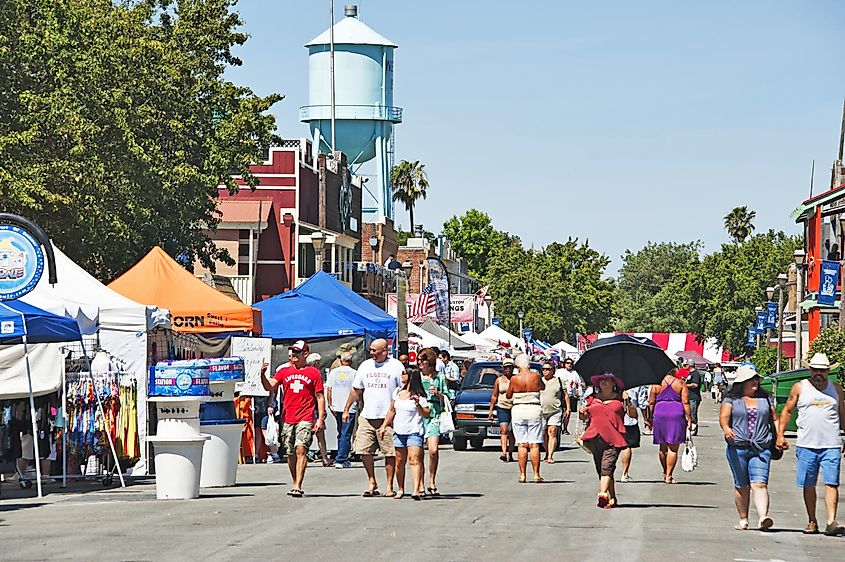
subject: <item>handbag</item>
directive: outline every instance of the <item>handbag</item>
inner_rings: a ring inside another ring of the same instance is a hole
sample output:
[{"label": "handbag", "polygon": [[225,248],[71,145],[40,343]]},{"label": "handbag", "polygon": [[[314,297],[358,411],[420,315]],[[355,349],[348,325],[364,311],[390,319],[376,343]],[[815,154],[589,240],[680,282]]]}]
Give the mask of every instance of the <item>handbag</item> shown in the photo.
[{"label": "handbag", "polygon": [[692,438],[689,430],[687,430],[685,445],[681,460],[681,467],[684,472],[692,472],[698,465],[698,459],[697,450]]},{"label": "handbag", "polygon": [[443,401],[444,407],[439,417],[440,431],[441,434],[446,434],[455,431],[455,425],[452,416],[452,408],[448,397],[444,397]]},{"label": "handbag", "polygon": [[[778,460],[782,459],[784,452],[777,447],[777,433],[775,421],[774,419],[770,419],[769,425],[772,436],[772,441],[769,449],[771,453],[771,460]],[[767,399],[771,410],[773,407],[771,400]]]}]

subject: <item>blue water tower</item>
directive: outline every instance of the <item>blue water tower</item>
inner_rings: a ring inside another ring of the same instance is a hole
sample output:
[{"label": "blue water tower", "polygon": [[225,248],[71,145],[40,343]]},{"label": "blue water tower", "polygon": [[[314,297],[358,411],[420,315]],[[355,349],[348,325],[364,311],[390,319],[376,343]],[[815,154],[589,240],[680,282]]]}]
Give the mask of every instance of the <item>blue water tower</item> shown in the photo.
[{"label": "blue water tower", "polygon": [[[365,189],[372,197],[365,197],[363,210],[365,222],[381,222],[394,216],[393,203],[389,183],[389,177],[393,159],[393,126],[402,121],[402,109],[393,105],[393,77],[395,44],[377,33],[358,19],[357,6],[346,5],[344,19],[334,25],[335,140],[334,149],[345,153],[350,166],[356,169],[362,164],[374,159],[376,166],[376,187]],[[309,105],[300,108],[300,120],[310,125],[315,152],[330,154],[332,149],[332,123],[330,29],[306,44],[309,51]]]}]

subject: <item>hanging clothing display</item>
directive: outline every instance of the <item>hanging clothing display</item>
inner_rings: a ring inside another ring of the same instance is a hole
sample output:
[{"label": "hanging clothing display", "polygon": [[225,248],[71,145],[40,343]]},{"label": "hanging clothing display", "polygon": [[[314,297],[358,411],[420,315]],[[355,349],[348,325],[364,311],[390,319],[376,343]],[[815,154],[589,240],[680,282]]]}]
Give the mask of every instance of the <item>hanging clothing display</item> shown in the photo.
[{"label": "hanging clothing display", "polygon": [[[132,377],[115,373],[102,373],[92,374],[85,372],[68,374],[67,385],[67,443],[69,455],[85,459],[90,455],[98,455],[108,452],[110,435],[114,443],[118,456],[128,458],[137,458],[139,454],[137,416],[137,389]],[[103,415],[98,412],[101,403]]]}]

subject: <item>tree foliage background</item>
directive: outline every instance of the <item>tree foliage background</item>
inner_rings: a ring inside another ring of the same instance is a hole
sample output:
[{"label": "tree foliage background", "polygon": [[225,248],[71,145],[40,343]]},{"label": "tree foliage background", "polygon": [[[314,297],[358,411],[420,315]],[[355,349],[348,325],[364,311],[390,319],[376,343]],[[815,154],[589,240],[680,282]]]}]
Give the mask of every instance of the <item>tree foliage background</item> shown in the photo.
[{"label": "tree foliage background", "polygon": [[217,249],[203,234],[204,227],[216,227],[215,200],[219,183],[237,189],[230,175],[239,173],[250,187],[257,183],[247,167],[274,138],[275,120],[265,112],[282,97],[275,94],[263,97],[223,79],[225,68],[241,64],[231,51],[247,39],[238,29],[242,22],[232,10],[236,0],[3,0],[0,4],[0,205],[4,211],[19,213],[39,223],[67,254],[100,278],[108,280],[130,267],[155,244],[191,263],[196,256],[207,266],[215,259],[231,260],[224,250]]},{"label": "tree foliage background", "polygon": [[610,325],[615,283],[605,276],[610,259],[576,238],[553,243],[542,249],[526,249],[519,238],[494,228],[489,216],[480,211],[471,210],[461,216],[455,216],[445,222],[443,232],[457,253],[467,259],[469,272],[491,286],[489,292],[495,301],[495,314],[502,319],[504,329],[514,334],[519,332],[518,310],[525,311],[524,326],[532,329],[534,338],[556,343],[562,339],[571,342],[575,334],[606,330]]}]

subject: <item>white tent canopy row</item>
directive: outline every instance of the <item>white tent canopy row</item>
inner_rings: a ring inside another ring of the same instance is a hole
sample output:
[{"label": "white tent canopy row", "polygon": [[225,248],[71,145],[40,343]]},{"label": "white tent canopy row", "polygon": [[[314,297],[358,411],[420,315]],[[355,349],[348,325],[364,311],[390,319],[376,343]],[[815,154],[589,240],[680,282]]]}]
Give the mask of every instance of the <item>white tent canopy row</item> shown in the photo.
[{"label": "white tent canopy row", "polygon": [[513,348],[525,349],[523,340],[509,333],[500,327],[495,325],[490,325],[490,326],[478,334],[478,335],[495,343],[504,342],[508,343]]}]

